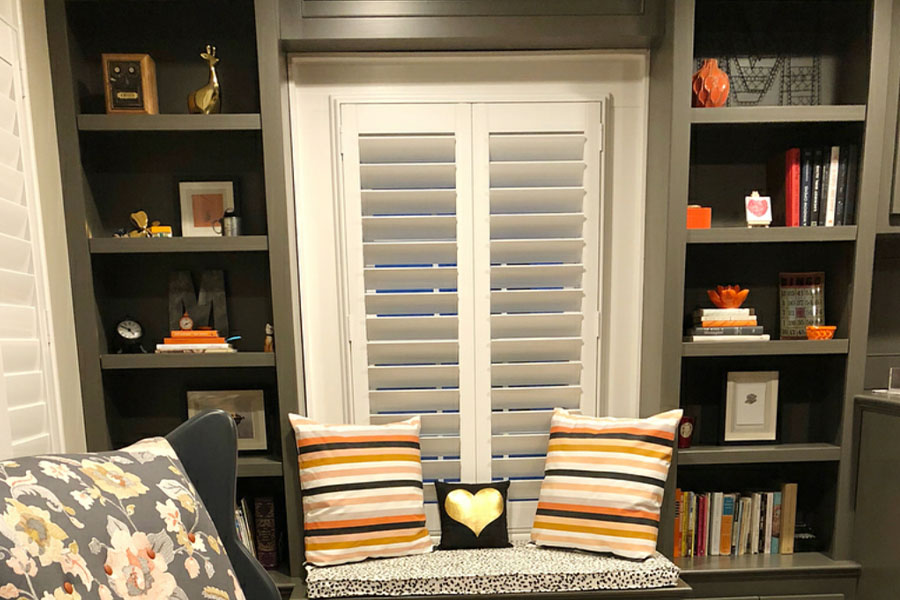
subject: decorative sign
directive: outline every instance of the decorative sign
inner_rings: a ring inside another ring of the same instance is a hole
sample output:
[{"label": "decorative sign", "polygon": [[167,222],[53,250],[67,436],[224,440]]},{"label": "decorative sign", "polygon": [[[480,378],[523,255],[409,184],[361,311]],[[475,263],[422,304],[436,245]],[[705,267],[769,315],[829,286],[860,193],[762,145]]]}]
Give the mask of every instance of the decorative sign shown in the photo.
[{"label": "decorative sign", "polygon": [[807,339],[807,325],[824,325],[824,272],[807,272],[805,273],[783,273],[779,274],[780,316],[780,339]]},{"label": "decorative sign", "polygon": [[759,226],[768,227],[772,220],[771,198],[767,196],[760,196],[758,191],[753,191],[751,195],[745,197],[746,220],[748,227]]}]

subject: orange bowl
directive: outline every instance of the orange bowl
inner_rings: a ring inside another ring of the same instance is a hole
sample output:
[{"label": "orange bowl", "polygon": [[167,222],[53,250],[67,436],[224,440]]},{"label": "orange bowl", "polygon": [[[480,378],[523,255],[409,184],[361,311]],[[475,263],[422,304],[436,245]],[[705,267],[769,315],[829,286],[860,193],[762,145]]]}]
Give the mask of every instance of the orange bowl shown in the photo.
[{"label": "orange bowl", "polygon": [[832,339],[836,330],[836,326],[818,326],[812,325],[806,327],[807,338],[810,340],[825,340]]}]

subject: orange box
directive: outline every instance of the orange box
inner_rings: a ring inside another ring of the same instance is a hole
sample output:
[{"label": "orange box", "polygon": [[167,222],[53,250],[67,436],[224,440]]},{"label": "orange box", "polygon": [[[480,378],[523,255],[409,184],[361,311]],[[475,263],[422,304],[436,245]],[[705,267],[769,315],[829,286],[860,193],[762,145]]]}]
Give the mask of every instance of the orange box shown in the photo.
[{"label": "orange box", "polygon": [[687,208],[687,229],[709,229],[711,226],[711,207],[704,207],[697,205],[689,205]]}]

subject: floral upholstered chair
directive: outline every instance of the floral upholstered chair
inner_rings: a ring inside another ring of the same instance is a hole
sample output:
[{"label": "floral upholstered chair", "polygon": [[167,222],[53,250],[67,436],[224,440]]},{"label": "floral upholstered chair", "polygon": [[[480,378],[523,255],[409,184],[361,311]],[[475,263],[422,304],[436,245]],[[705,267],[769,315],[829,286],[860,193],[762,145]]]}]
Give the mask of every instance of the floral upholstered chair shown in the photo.
[{"label": "floral upholstered chair", "polygon": [[118,451],[83,454],[47,455],[0,461],[0,599],[29,600],[133,599],[150,600],[277,600],[280,596],[268,575],[237,539],[234,524],[236,460],[236,430],[232,419],[220,410],[197,415],[164,438],[150,438]]}]

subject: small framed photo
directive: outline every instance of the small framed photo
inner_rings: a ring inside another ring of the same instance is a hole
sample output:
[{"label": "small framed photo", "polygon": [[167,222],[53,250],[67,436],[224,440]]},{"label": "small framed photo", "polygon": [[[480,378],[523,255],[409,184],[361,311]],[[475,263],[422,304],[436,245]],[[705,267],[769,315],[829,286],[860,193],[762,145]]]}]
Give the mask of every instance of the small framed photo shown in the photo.
[{"label": "small framed photo", "polygon": [[212,409],[221,409],[231,415],[237,425],[239,450],[267,450],[265,409],[264,394],[262,390],[225,390],[221,391],[187,391],[188,416],[191,417],[205,410]]},{"label": "small framed photo", "polygon": [[775,371],[754,371],[750,372],[727,372],[724,433],[723,440],[728,442],[775,441],[777,432],[778,385],[779,373]]},{"label": "small framed photo", "polygon": [[221,236],[221,227],[218,232],[213,227],[222,218],[226,210],[234,210],[234,181],[181,181],[179,185],[179,190],[182,226],[182,236],[187,237],[209,236]]}]

